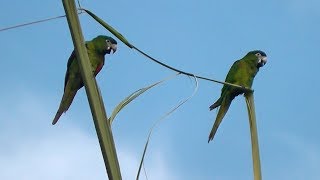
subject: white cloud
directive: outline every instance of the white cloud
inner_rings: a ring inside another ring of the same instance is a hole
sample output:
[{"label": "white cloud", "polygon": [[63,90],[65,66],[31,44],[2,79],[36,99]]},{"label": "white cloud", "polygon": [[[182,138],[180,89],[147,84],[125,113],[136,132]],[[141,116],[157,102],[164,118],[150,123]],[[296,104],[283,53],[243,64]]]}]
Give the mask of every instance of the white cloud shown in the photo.
[{"label": "white cloud", "polygon": [[[21,102],[16,102],[7,110],[2,109],[1,116],[2,124],[0,127],[0,142],[2,146],[0,150],[0,180],[35,180],[39,179],[52,180],[61,180],[68,179],[87,180],[89,179],[102,180],[106,179],[106,174],[98,142],[96,138],[84,130],[74,127],[70,124],[66,123],[57,127],[51,126],[49,121],[51,118],[44,105],[46,104],[48,108],[48,103],[41,102],[38,97],[27,93],[16,98]],[[146,167],[148,174],[148,178],[154,180],[164,180],[177,179],[170,170],[163,153],[159,150],[158,152],[154,153],[152,158],[146,162]],[[135,179],[139,163],[140,154],[137,156],[130,147],[117,148],[123,179]],[[1,109],[9,102],[3,101],[0,104]],[[141,180],[145,179],[143,174],[141,174]]]},{"label": "white cloud", "polygon": [[[160,152],[153,153],[155,152],[147,153],[144,163],[147,177],[146,179],[146,177],[142,167],[139,178],[141,180],[151,179],[149,180],[176,180],[181,179],[177,175],[170,170],[170,166],[168,162],[166,160],[165,156],[162,152],[158,151]],[[121,168],[123,174],[123,178],[124,180],[131,179],[135,179],[137,174],[139,163],[140,165],[140,160],[141,154],[135,155],[128,151],[119,150],[118,152]],[[125,149],[129,150],[130,149],[124,148]],[[152,155],[152,158],[149,157]]]},{"label": "white cloud", "polygon": [[17,143],[13,147],[13,152],[1,153],[0,179],[7,180],[23,180],[48,179],[46,180],[55,179],[90,179],[94,176],[94,179],[105,179],[103,175],[104,171],[102,161],[100,158],[96,143],[93,138],[89,138],[80,132],[78,132],[71,129],[72,137],[68,133],[63,133],[58,137],[50,137],[50,136],[28,139],[21,138],[17,139],[12,139],[12,141]]}]

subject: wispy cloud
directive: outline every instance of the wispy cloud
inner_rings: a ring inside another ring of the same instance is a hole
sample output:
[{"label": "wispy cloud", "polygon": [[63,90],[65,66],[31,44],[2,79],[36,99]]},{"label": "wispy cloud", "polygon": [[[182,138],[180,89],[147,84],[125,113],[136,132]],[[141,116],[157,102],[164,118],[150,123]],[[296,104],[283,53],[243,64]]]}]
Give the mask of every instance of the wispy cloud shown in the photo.
[{"label": "wispy cloud", "polygon": [[[38,179],[55,180],[74,179],[83,180],[92,179],[99,180],[106,179],[106,174],[98,142],[96,138],[84,130],[74,127],[69,124],[65,123],[64,126],[54,127],[50,125],[50,115],[43,104],[49,104],[41,101],[38,97],[31,93],[26,93],[18,97],[19,101],[14,103],[9,109],[2,109],[1,115],[2,125],[0,128],[0,142],[3,146],[0,150],[0,179],[7,180],[31,180]],[[152,160],[146,161],[146,167],[149,178],[155,180],[172,179],[176,180],[178,176],[174,176],[164,158],[164,154],[160,151],[153,153]],[[139,163],[140,156],[137,157],[129,147],[121,148],[121,146],[118,150],[119,159],[123,175],[123,179],[135,179]],[[6,102],[2,100],[0,107],[4,107]],[[146,178],[141,174],[141,180]]]},{"label": "wispy cloud", "polygon": [[[148,179],[153,180],[176,180],[183,179],[177,173],[173,172],[170,168],[169,162],[166,161],[166,158],[164,153],[160,151],[157,152],[149,153],[146,158],[147,159],[144,164],[147,176]],[[126,148],[120,148],[122,149],[126,149],[125,151],[123,150],[118,151],[119,159],[120,159],[121,167],[123,174],[123,179],[135,179],[140,161],[140,155],[137,156],[130,152],[130,149]],[[140,180],[146,180],[146,177],[144,172],[142,169],[140,176]],[[151,153],[153,157],[150,157]]]}]

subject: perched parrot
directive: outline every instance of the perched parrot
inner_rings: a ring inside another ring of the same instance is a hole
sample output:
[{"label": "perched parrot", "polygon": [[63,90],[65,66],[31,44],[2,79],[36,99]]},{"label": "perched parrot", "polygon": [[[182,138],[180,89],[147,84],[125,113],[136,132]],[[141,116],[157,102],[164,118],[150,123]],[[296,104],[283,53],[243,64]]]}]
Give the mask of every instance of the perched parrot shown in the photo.
[{"label": "perched parrot", "polygon": [[[74,50],[68,60],[66,73],[65,78],[64,91],[62,99],[58,110],[56,114],[52,123],[53,125],[56,124],[62,114],[67,111],[71,104],[78,90],[84,86],[83,81],[80,73],[78,61]],[[106,36],[100,35],[90,41],[87,41],[85,45],[86,45],[88,55],[92,66],[93,74],[95,77],[99,73],[103,66],[105,61],[105,55],[110,53],[112,50],[114,54],[117,49],[117,42],[113,38]]]},{"label": "perched parrot", "polygon": [[[248,53],[241,59],[234,62],[229,71],[226,77],[225,81],[229,83],[236,84],[247,88],[251,88],[255,76],[259,70],[259,68],[265,65],[267,61],[267,57],[265,53],[259,50],[255,50]],[[209,136],[208,143],[213,139],[216,132],[230,105],[233,99],[237,96],[241,94],[245,93],[245,90],[227,85],[224,85],[221,91],[221,95],[219,99],[213,104],[209,107],[210,111],[220,106],[217,116]]]}]

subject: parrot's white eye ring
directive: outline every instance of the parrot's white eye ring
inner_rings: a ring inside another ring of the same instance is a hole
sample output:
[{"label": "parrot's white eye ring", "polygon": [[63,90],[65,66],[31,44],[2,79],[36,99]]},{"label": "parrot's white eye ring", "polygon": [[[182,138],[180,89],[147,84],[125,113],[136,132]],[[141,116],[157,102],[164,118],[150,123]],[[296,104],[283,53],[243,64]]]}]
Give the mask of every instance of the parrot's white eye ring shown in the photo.
[{"label": "parrot's white eye ring", "polygon": [[110,40],[106,40],[106,42],[110,42]]},{"label": "parrot's white eye ring", "polygon": [[256,53],[256,56],[261,56],[261,54],[260,53]]}]

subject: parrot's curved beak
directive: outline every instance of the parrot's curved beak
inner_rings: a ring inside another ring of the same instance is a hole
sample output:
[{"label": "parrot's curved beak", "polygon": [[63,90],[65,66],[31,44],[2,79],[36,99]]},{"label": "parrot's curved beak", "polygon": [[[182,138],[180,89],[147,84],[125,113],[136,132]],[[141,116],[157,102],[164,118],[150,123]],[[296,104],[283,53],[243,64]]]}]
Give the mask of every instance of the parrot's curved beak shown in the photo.
[{"label": "parrot's curved beak", "polygon": [[107,42],[106,50],[109,55],[112,50],[112,54],[114,54],[117,50],[117,44],[113,44],[109,42]]},{"label": "parrot's curved beak", "polygon": [[263,67],[267,62],[267,57],[265,56],[261,56],[261,58],[259,58],[258,64],[258,68]]},{"label": "parrot's curved beak", "polygon": [[114,54],[117,50],[117,44],[112,44],[111,47],[112,53]]}]

